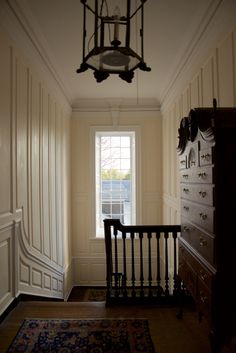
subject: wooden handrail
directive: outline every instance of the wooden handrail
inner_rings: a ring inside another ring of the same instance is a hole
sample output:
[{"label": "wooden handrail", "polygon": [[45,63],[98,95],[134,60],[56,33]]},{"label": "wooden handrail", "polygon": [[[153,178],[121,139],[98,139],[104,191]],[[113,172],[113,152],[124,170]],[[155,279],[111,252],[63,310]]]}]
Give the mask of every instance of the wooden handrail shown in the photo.
[{"label": "wooden handrail", "polygon": [[[177,295],[179,286],[178,284],[177,253],[177,239],[181,229],[180,225],[122,225],[119,219],[104,219],[106,257],[107,304],[115,301],[119,302],[123,300],[131,299],[134,302],[140,301],[144,302],[149,301],[158,300],[162,297],[169,298]],[[170,272],[170,262],[173,266],[173,276]],[[170,242],[172,242],[173,251],[169,250]],[[138,279],[136,274],[138,272]]]}]

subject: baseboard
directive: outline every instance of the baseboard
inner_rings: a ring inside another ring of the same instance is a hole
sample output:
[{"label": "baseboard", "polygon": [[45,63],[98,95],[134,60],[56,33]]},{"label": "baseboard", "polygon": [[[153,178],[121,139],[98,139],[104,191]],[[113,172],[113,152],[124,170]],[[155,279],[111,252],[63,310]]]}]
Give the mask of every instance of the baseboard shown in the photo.
[{"label": "baseboard", "polygon": [[21,293],[23,294],[19,294],[9,305],[0,316],[0,324],[9,314],[20,302],[27,301],[54,301],[64,302],[64,299],[48,297],[33,295],[29,294],[25,294]]}]

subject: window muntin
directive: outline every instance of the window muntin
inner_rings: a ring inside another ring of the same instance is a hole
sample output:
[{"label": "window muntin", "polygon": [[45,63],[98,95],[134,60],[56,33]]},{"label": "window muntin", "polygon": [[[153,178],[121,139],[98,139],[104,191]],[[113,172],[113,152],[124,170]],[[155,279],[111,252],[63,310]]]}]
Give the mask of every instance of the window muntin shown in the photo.
[{"label": "window muntin", "polygon": [[101,236],[104,234],[103,229],[104,225],[102,221],[106,218],[114,218],[119,219],[124,224],[135,224],[136,220],[136,192],[135,157],[135,131],[97,131],[95,134],[96,144],[95,142],[96,178],[96,236]]}]

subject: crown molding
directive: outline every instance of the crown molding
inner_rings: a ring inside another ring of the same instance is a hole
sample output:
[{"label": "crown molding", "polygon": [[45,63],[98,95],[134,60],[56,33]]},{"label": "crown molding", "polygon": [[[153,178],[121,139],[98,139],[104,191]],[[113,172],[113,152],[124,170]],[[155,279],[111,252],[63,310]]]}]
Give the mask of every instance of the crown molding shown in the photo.
[{"label": "crown molding", "polygon": [[[3,25],[3,29],[7,31],[11,38],[16,43],[16,47],[20,50],[23,50],[28,59],[36,62],[45,74],[47,81],[53,81],[54,87],[56,83],[57,88],[71,110],[71,95],[68,87],[63,84],[63,78],[60,70],[55,63],[56,61],[53,56],[45,38],[42,33],[25,0],[6,0],[1,5],[0,14],[1,24]],[[60,75],[57,73],[60,72]]]},{"label": "crown molding", "polygon": [[75,102],[72,108],[72,112],[111,112],[115,111],[124,112],[160,111],[160,106],[155,99],[144,99],[138,101],[134,99],[118,99],[120,98],[114,99],[105,98],[103,99],[80,99]]},{"label": "crown molding", "polygon": [[167,109],[169,105],[185,87],[206,59],[209,54],[215,49],[220,40],[224,37],[226,32],[230,30],[235,23],[236,17],[236,4],[235,0],[212,0],[199,25],[196,29],[192,38],[184,51],[182,51],[180,60],[177,60],[177,64],[171,79],[163,92],[160,102],[161,102],[161,111],[163,112]]}]

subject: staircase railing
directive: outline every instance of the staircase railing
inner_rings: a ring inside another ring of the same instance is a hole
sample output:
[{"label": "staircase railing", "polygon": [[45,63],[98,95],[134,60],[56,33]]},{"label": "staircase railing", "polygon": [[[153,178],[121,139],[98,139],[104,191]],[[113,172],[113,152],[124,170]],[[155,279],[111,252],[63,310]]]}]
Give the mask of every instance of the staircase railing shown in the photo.
[{"label": "staircase railing", "polygon": [[169,304],[174,302],[178,299],[180,291],[180,284],[178,279],[177,266],[177,239],[181,229],[179,225],[142,225],[128,226],[122,225],[118,219],[104,219],[106,255],[106,279],[107,283],[106,304],[112,304],[125,303],[129,304],[134,303],[144,303]]}]

